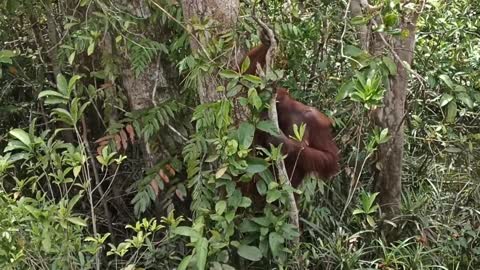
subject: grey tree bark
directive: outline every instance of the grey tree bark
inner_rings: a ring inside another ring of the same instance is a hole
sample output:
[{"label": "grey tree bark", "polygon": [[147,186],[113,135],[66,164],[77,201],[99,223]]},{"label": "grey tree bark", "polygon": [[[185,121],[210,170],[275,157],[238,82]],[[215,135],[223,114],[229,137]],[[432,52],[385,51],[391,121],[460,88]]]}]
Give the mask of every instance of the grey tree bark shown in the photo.
[{"label": "grey tree bark", "polygon": [[[208,19],[216,21],[216,33],[221,33],[227,30],[233,30],[238,18],[240,4],[238,0],[182,0],[182,7],[186,23],[190,24],[196,20],[201,21]],[[199,98],[201,103],[206,103],[226,98],[225,97],[224,93],[216,91],[217,86],[222,85],[222,83],[220,79],[214,76],[204,76],[200,81],[198,89]],[[200,43],[200,39],[194,32],[190,37],[190,45],[193,52],[199,52],[204,50],[205,43],[209,41],[202,38],[202,43]]]},{"label": "grey tree bark", "polygon": [[[397,216],[400,212],[402,181],[402,173],[404,138],[404,130],[403,123],[406,116],[405,103],[409,78],[409,68],[413,60],[415,45],[415,40],[416,23],[420,12],[413,12],[413,13],[401,15],[399,27],[408,32],[408,36],[392,37],[388,37],[382,33],[373,33],[371,27],[378,23],[375,18],[368,27],[364,25],[357,27],[358,35],[362,48],[368,50],[372,55],[377,56],[387,53],[394,59],[397,69],[397,75],[389,77],[389,84],[385,86],[387,89],[384,99],[384,106],[376,110],[375,115],[375,122],[383,128],[388,128],[391,138],[387,143],[380,145],[377,155],[378,159],[377,170],[375,177],[375,190],[379,192],[379,202],[383,213],[388,219]],[[365,10],[375,8],[369,5],[367,1],[363,0],[352,0],[350,8],[351,16],[361,16]]]},{"label": "grey tree bark", "polygon": [[413,59],[415,46],[416,16],[408,18],[402,18],[401,28],[408,31],[408,37],[404,38],[392,38],[389,43],[393,51],[390,53],[396,55],[394,58],[397,68],[397,75],[389,79],[389,87],[384,98],[384,106],[377,111],[377,119],[383,128],[387,128],[392,137],[387,143],[380,145],[378,153],[379,163],[379,170],[375,180],[375,188],[379,193],[379,201],[383,212],[388,218],[399,214],[401,201],[401,185],[403,157],[404,137],[404,130],[403,123],[406,116],[405,103],[409,78],[409,73],[405,65],[411,66]]}]

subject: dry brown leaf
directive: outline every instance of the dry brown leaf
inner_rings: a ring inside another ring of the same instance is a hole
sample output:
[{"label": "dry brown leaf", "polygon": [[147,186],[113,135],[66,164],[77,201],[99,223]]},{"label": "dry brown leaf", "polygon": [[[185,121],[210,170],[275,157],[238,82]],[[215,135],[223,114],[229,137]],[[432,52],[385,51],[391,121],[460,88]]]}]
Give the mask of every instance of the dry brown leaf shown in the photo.
[{"label": "dry brown leaf", "polygon": [[121,150],[121,139],[120,135],[116,134],[115,137],[116,149],[117,151]]},{"label": "dry brown leaf", "polygon": [[151,186],[154,191],[155,195],[159,196],[158,195],[160,190],[159,187],[159,186],[155,178],[150,182],[150,184]]},{"label": "dry brown leaf", "polygon": [[178,198],[179,198],[183,203],[184,199],[182,192],[178,189],[176,189],[175,193]]},{"label": "dry brown leaf", "polygon": [[125,129],[127,132],[129,136],[130,140],[132,144],[135,143],[135,134],[133,126],[130,124],[128,124],[125,128]]},{"label": "dry brown leaf", "polygon": [[163,170],[160,170],[158,174],[159,174],[159,175],[162,179],[164,182],[168,184],[169,182],[169,177],[165,174]]},{"label": "dry brown leaf", "polygon": [[170,165],[172,164],[166,164],[165,167],[171,176],[175,176],[176,172],[175,169]]},{"label": "dry brown leaf", "polygon": [[120,133],[122,145],[124,150],[127,150],[128,145],[127,140],[128,139],[127,136],[126,132],[123,130],[121,130]]},{"label": "dry brown leaf", "polygon": [[95,143],[99,143],[102,142],[107,141],[113,138],[113,135],[106,135],[108,136],[104,136],[96,140]]}]

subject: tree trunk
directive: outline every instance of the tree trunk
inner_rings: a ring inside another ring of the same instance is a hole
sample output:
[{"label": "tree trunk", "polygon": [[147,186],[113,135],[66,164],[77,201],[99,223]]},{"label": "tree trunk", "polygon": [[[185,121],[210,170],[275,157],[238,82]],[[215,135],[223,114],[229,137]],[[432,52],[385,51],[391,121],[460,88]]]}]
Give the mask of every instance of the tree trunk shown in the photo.
[{"label": "tree trunk", "polygon": [[[226,30],[232,30],[237,21],[240,5],[239,0],[182,0],[182,6],[184,15],[187,25],[197,20],[202,21],[208,19],[217,21],[216,27],[217,33],[223,32]],[[222,85],[222,81],[218,77],[208,75],[201,78],[198,87],[198,91],[200,102],[205,103],[216,101],[225,98],[224,93],[216,90],[218,85]],[[190,45],[193,52],[199,52],[204,50],[206,43],[210,40],[201,39],[194,33],[190,36]]]},{"label": "tree trunk", "polygon": [[[401,193],[401,184],[403,157],[404,135],[403,123],[406,115],[405,108],[405,102],[409,77],[406,65],[410,66],[412,62],[415,45],[415,26],[419,13],[415,12],[410,14],[403,14],[401,20],[399,27],[409,34],[405,37],[404,35],[393,37],[387,37],[384,33],[380,32],[374,33],[371,26],[377,25],[377,18],[372,19],[368,26],[364,25],[357,26],[358,37],[362,48],[369,51],[374,56],[382,56],[387,48],[389,56],[394,59],[397,69],[397,74],[389,78],[384,99],[384,106],[376,110],[375,117],[375,122],[383,128],[388,128],[391,139],[386,143],[379,146],[378,153],[377,171],[375,177],[375,190],[379,192],[379,201],[382,212],[388,219],[396,216],[400,213]],[[364,0],[352,0],[350,6],[351,16],[362,16],[364,11],[377,8],[369,5],[368,1]]]},{"label": "tree trunk", "polygon": [[397,68],[397,75],[390,78],[388,88],[384,100],[384,107],[377,110],[377,118],[383,128],[387,128],[392,137],[387,143],[380,145],[378,153],[379,163],[379,170],[375,180],[375,188],[379,193],[379,201],[383,212],[388,218],[396,215],[400,213],[401,193],[401,184],[403,153],[404,139],[404,132],[403,123],[406,115],[405,106],[405,102],[409,77],[408,71],[400,60],[409,65],[411,65],[413,58],[415,45],[416,17],[415,20],[404,19],[402,23],[402,29],[407,30],[409,34],[407,38],[400,37],[392,39],[390,43],[393,50],[398,57],[394,57]]}]

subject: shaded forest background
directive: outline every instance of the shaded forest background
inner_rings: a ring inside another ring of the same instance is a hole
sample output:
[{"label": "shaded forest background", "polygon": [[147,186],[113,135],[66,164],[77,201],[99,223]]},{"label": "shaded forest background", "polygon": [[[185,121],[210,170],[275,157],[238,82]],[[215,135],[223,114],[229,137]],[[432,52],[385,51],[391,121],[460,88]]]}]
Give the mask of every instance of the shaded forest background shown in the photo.
[{"label": "shaded forest background", "polygon": [[[480,159],[480,6],[473,0],[278,1],[198,0],[79,0],[1,0],[0,5],[0,237],[0,268],[5,269],[478,269],[480,262]],[[272,129],[273,122],[259,122],[259,114],[268,106],[273,84],[287,87],[294,98],[327,114],[335,123],[335,140],[341,150],[341,172],[328,182],[310,176],[297,191],[273,177],[268,168],[282,157],[276,149],[268,149],[267,158],[254,158],[252,139],[255,128]],[[260,43],[258,17],[273,30],[278,44],[272,60],[272,71],[258,76],[244,75],[241,60],[247,51]],[[267,203],[262,209],[236,187],[236,182],[249,182],[256,177],[261,179],[255,186]],[[291,193],[297,193],[300,230],[291,222]]]}]

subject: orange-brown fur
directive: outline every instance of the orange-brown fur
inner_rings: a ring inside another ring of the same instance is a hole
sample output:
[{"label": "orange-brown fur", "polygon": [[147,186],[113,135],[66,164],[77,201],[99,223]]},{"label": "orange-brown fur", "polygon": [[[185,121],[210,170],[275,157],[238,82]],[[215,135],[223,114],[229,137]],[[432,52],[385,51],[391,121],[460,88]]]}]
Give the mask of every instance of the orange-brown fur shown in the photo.
[{"label": "orange-brown fur", "polygon": [[[279,125],[283,134],[278,137],[273,136],[261,131],[256,131],[255,142],[267,148],[270,143],[276,146],[283,143],[282,152],[287,155],[285,162],[286,168],[290,178],[292,186],[296,187],[300,185],[307,174],[312,173],[323,178],[328,179],[334,175],[339,171],[339,167],[338,163],[339,159],[338,149],[333,139],[332,131],[332,121],[325,115],[314,108],[297,101],[290,96],[288,90],[283,88],[277,88],[276,91],[277,110]],[[257,62],[263,69],[265,66],[265,58],[270,45],[263,43],[246,54],[250,59],[250,66],[245,74],[257,74]],[[302,123],[306,123],[306,129],[301,143],[291,138],[294,134],[293,129],[294,124],[300,127]]]}]

